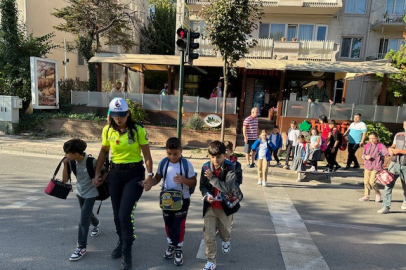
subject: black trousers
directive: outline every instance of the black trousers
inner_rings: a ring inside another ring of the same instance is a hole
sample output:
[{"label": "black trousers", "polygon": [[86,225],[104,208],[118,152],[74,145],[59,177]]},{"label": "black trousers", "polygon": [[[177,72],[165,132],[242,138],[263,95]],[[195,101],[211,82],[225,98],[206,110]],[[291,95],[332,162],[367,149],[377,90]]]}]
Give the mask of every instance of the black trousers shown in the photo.
[{"label": "black trousers", "polygon": [[338,149],[337,147],[334,152],[335,153],[331,153],[331,148],[327,148],[324,153],[325,153],[326,159],[328,163],[328,167],[333,170],[334,166],[338,167],[339,165],[336,160],[337,154],[339,150]]},{"label": "black trousers", "polygon": [[288,165],[289,163],[289,159],[292,152],[292,158],[294,158],[295,148],[295,146],[293,146],[293,141],[289,140],[288,143],[286,151],[286,160],[285,165]]},{"label": "black trousers", "polygon": [[178,247],[183,246],[183,242],[185,233],[185,227],[186,219],[188,211],[190,204],[190,199],[184,199],[182,207],[179,211],[163,211],[163,216],[165,224],[165,228],[168,239],[173,246]]},{"label": "black trousers", "polygon": [[126,246],[132,246],[134,240],[136,236],[134,232],[135,228],[134,222],[134,214],[137,203],[143,192],[142,182],[145,178],[145,167],[140,163],[140,165],[127,170],[113,169],[110,170],[107,180],[109,184],[109,190],[113,209],[114,221],[116,228],[116,232],[118,235],[121,242]]},{"label": "black trousers", "polygon": [[272,156],[273,154],[274,159],[278,164],[280,161],[278,157],[278,150],[280,149],[275,149],[277,150],[272,150],[271,153]]},{"label": "black trousers", "polygon": [[349,143],[348,146],[348,154],[347,165],[348,167],[351,166],[352,162],[354,162],[354,166],[359,166],[358,159],[357,161],[356,155],[355,157],[356,152],[360,146],[361,145],[357,144]]}]

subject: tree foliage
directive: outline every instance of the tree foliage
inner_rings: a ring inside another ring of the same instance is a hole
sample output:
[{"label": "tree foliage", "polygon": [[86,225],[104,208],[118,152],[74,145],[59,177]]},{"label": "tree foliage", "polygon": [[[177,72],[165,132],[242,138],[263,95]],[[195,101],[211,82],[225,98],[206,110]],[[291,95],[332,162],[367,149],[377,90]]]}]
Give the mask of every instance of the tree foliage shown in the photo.
[{"label": "tree foliage", "polygon": [[0,37],[0,94],[5,95],[13,95],[18,96],[23,99],[23,111],[29,106],[31,99],[31,84],[30,61],[30,56],[43,57],[54,47],[51,43],[54,34],[52,33],[39,37],[35,37],[27,32],[26,26],[19,22],[18,15],[18,11],[15,0],[2,0],[0,3],[1,16]]},{"label": "tree foliage", "polygon": [[229,75],[236,75],[235,65],[238,60],[242,58],[248,53],[250,48],[254,47],[258,42],[255,40],[250,40],[252,31],[258,29],[258,21],[261,17],[261,13],[259,9],[261,5],[261,1],[243,0],[219,0],[215,1],[211,1],[209,5],[203,7],[199,15],[205,20],[206,26],[207,36],[216,51],[220,53],[224,61],[223,72],[224,76],[223,107],[222,118],[223,118],[221,134],[221,140],[224,140],[225,117],[226,101]]},{"label": "tree foliage", "polygon": [[392,74],[388,75],[388,96],[389,102],[394,105],[401,106],[406,102],[406,68],[405,70],[406,62],[406,45],[402,45],[398,51],[391,50],[386,54],[385,59],[390,59],[392,62],[392,66],[397,68],[402,72],[398,74]]},{"label": "tree foliage", "polygon": [[146,24],[141,27],[140,31],[142,42],[140,45],[141,53],[146,54],[174,55],[175,47],[174,39],[176,28],[176,1],[170,0],[151,0],[149,12]]},{"label": "tree foliage", "polygon": [[[130,10],[129,6],[132,2],[124,4],[114,0],[65,0],[69,5],[63,8],[57,10],[52,14],[56,17],[66,21],[54,27],[55,29],[74,34],[76,37],[74,43],[70,44],[71,48],[76,49],[83,54],[84,58],[88,61],[102,48],[102,45],[118,45],[123,47],[127,51],[133,48],[136,44],[132,35],[134,26],[137,20],[136,13]],[[89,90],[97,90],[95,64],[88,64],[89,76]]]}]

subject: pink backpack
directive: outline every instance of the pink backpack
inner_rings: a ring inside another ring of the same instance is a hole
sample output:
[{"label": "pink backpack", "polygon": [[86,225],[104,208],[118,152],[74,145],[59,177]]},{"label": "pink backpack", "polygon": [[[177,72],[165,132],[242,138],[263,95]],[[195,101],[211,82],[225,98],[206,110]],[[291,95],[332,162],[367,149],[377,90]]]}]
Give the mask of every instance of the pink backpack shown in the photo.
[{"label": "pink backpack", "polygon": [[328,146],[327,142],[328,141],[323,138],[323,137],[319,136],[321,137],[321,142],[320,149],[323,153],[327,148]]}]

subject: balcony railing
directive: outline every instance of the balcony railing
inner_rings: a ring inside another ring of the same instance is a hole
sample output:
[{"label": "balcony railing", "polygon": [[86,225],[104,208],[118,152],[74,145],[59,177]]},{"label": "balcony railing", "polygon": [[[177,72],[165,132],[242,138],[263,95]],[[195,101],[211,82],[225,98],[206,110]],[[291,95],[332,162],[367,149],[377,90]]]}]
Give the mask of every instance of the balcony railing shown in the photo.
[{"label": "balcony railing", "polygon": [[[258,43],[254,48],[251,48],[245,58],[266,59],[284,59],[299,60],[322,61],[334,61],[335,44],[334,41],[324,41],[304,40],[296,42],[287,42],[275,41],[272,39],[257,39]],[[202,57],[215,57],[220,55],[214,51],[213,47],[208,39],[199,39],[200,48],[196,52]]]},{"label": "balcony railing", "polygon": [[391,6],[386,6],[385,10],[378,11],[371,15],[371,19],[375,22],[371,25],[374,30],[381,30],[382,26],[386,26],[391,27],[397,29],[403,29],[405,23],[403,19],[406,14],[406,7],[403,5],[395,5]]},{"label": "balcony railing", "polygon": [[[315,8],[323,8],[342,7],[342,0],[292,0],[288,1],[280,0],[251,0],[254,2],[261,2],[264,7],[268,7],[289,6],[314,7]],[[187,5],[206,5],[210,3],[210,0],[186,0]]]}]

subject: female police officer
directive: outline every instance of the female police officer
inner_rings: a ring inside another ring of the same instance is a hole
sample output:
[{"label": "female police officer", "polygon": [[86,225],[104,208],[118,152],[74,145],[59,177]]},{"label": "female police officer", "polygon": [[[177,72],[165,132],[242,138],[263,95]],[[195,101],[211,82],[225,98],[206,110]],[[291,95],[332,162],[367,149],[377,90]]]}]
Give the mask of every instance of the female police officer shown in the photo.
[{"label": "female police officer", "polygon": [[145,178],[145,169],[143,165],[143,155],[145,160],[147,171],[147,179],[153,176],[152,172],[153,166],[146,130],[142,126],[135,123],[131,118],[131,113],[125,100],[121,98],[114,98],[110,103],[109,108],[110,112],[109,119],[109,124],[104,127],[102,135],[102,147],[98,158],[96,170],[96,176],[93,181],[96,186],[100,184],[101,178],[101,172],[106,155],[111,149],[112,153],[110,170],[106,180],[109,184],[109,188],[113,209],[115,226],[119,239],[117,248],[112,252],[111,256],[114,260],[123,256],[121,267],[125,270],[132,270],[132,260],[131,251],[134,238],[134,229],[133,224],[134,212],[136,205],[142,194],[143,190],[142,182]]}]

